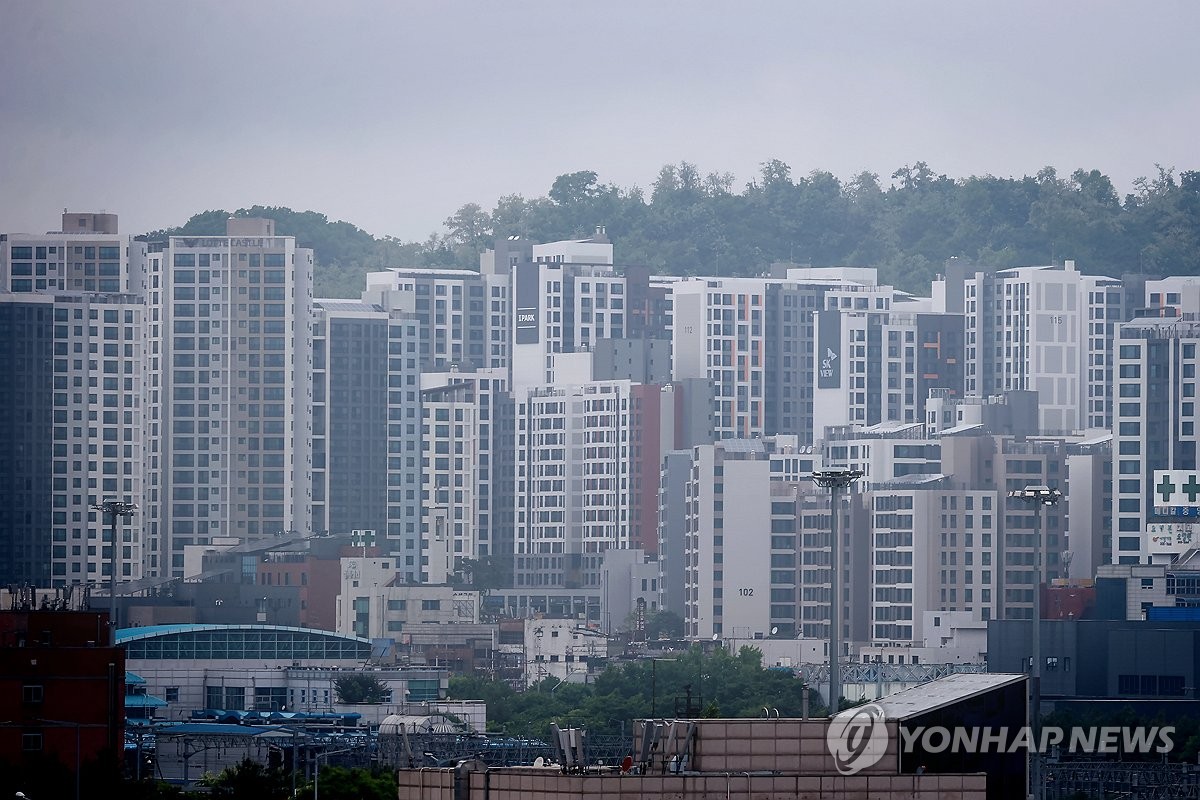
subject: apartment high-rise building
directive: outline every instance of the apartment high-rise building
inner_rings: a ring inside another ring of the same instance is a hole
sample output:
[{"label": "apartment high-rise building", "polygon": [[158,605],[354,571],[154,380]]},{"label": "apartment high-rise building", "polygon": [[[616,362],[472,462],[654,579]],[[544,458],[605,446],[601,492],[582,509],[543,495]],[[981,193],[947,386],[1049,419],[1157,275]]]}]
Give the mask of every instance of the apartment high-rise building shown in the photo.
[{"label": "apartment high-rise building", "polygon": [[312,391],[313,251],[297,247],[293,237],[275,235],[273,220],[230,218],[225,236],[178,236],[156,247],[149,257],[150,329],[151,467],[154,477],[149,506],[159,528],[152,543],[149,572],[160,577],[184,577],[184,548],[220,540],[245,541],[292,531],[305,534],[312,530]]},{"label": "apartment high-rise building", "polygon": [[1144,316],[1156,316],[1177,317],[1187,314],[1200,314],[1200,276],[1171,276],[1166,278],[1146,280],[1138,310],[1144,310]]},{"label": "apartment high-rise building", "polygon": [[447,371],[453,366],[467,368],[507,368],[509,355],[509,279],[507,274],[487,273],[457,269],[391,268],[384,271],[367,274],[363,300],[391,311],[404,312],[418,321],[422,337],[419,348],[419,366],[422,371]]},{"label": "apartment high-rise building", "polygon": [[670,292],[673,374],[676,380],[703,379],[712,382],[714,393],[713,426],[717,439],[774,435],[797,435],[805,445],[819,439],[822,422],[814,418],[816,376],[819,372],[815,312],[826,307],[825,293],[835,290],[864,293],[877,292],[875,270],[863,268],[790,268],[777,264],[769,278],[685,278],[665,283]]},{"label": "apartment high-rise building", "polygon": [[[12,367],[5,372],[13,406],[5,411],[4,471],[11,479],[0,485],[0,512],[10,517],[12,537],[10,556],[0,558],[0,580],[58,586],[106,580],[110,573],[111,534],[107,519],[90,507],[108,498],[145,506],[146,251],[145,245],[117,234],[117,215],[63,212],[61,232],[0,235],[0,315],[10,330],[0,348]],[[141,578],[147,517],[141,512],[118,521],[120,580]]]},{"label": "apartment high-rise building", "polygon": [[951,261],[945,278],[935,282],[934,294],[944,299],[946,311],[965,314],[966,357],[965,394],[989,397],[1010,390],[1029,390],[1039,392],[1040,430],[1050,435],[1112,425],[1112,346],[1116,325],[1131,316],[1121,281],[1111,278],[1083,275],[1076,270],[1074,262],[1066,261],[1063,267],[1024,267],[994,271]]},{"label": "apartment high-rise building", "polygon": [[[110,538],[108,521],[90,507],[108,498],[136,503],[140,510],[132,517],[119,520],[118,533],[121,538],[119,579],[132,580],[143,576],[149,540],[144,535],[154,521],[144,515],[147,478],[146,309],[143,294],[59,294],[55,296],[55,383],[60,389],[55,391],[55,538],[62,539],[61,513],[65,508],[67,541],[54,547],[52,566],[55,583],[90,581],[107,575],[110,568],[104,548],[95,544]],[[61,390],[64,371],[68,376],[65,392]]]},{"label": "apartment high-rise building", "polygon": [[48,292],[139,294],[143,290],[145,277],[144,245],[118,234],[117,214],[63,212],[61,230],[42,234],[14,233],[0,234],[0,290],[17,293]]},{"label": "apartment high-rise building", "polygon": [[968,611],[976,621],[999,618],[1003,544],[1001,536],[1001,503],[995,490],[950,489],[937,485],[923,486],[911,479],[877,485],[866,497],[872,512],[870,531],[870,638],[873,645],[911,646],[934,634],[922,628],[926,610]]},{"label": "apartment high-rise building", "polygon": [[422,453],[421,458],[421,522],[422,540],[421,581],[443,584],[461,568],[464,560],[475,562],[489,559],[500,574],[511,574],[514,548],[513,534],[513,403],[507,389],[508,374],[505,368],[421,374]]},{"label": "apartment high-rise building", "polygon": [[[862,535],[871,542],[869,592],[872,644],[883,647],[912,646],[937,634],[921,627],[931,611],[964,613],[976,621],[1029,617],[1036,588],[1035,549],[1039,537],[1044,543],[1043,587],[1062,577],[1091,577],[1111,547],[1111,433],[1098,429],[1071,436],[1045,437],[991,428],[1010,428],[1014,414],[1036,419],[1036,406],[1029,392],[1015,392],[985,404],[974,398],[959,398],[944,407],[936,397],[930,413],[938,424],[881,424],[873,427],[829,427],[823,461],[825,467],[854,468],[865,473],[858,486],[873,511]],[[1036,509],[1008,495],[1032,485],[1046,485],[1064,492],[1061,503]],[[998,400],[1013,400],[1012,408]]]},{"label": "apartment high-rise building", "polygon": [[[771,635],[828,634],[830,600],[830,563],[829,494],[806,480],[813,468],[814,456],[797,445],[797,437],[775,437],[764,439],[727,439],[668,454],[663,474],[661,555],[663,604],[685,618],[685,634],[693,638],[754,639]],[[866,566],[865,556],[850,549],[841,563],[847,575],[858,575]],[[844,617],[847,632],[861,639],[866,610],[862,603],[855,618]],[[853,542],[852,528],[843,527],[844,543]],[[865,581],[858,579],[847,585],[862,586]]]},{"label": "apartment high-rise building", "polygon": [[[1200,321],[1194,313],[1176,317],[1147,317],[1121,324],[1116,343],[1116,425],[1114,431],[1115,488],[1112,499],[1116,541],[1112,551],[1114,564],[1166,563],[1197,545],[1200,528],[1194,517],[1197,495],[1187,478],[1197,470],[1196,396]],[[1176,471],[1178,478],[1170,474],[1164,482],[1162,471]]]},{"label": "apartment high-rise building", "polygon": [[950,396],[963,396],[963,316],[933,311],[931,299],[913,298],[886,286],[860,286],[830,289],[824,299],[826,307],[817,314],[817,347],[821,362],[817,365],[814,422],[816,438],[821,439],[825,428],[836,425],[869,425],[922,422],[930,390],[939,389]]},{"label": "apartment high-rise building", "polygon": [[613,265],[612,246],[605,237],[599,235],[593,239],[557,242],[531,246],[530,260],[517,263],[510,268],[512,307],[512,384],[515,392],[556,381],[554,363],[556,355],[589,351],[600,339],[624,339],[628,331],[626,313],[626,279]]},{"label": "apartment high-rise building", "polygon": [[765,352],[767,388],[765,399],[765,422],[768,433],[798,436],[801,444],[810,445],[814,442],[814,384],[816,341],[814,320],[816,311],[821,308],[826,285],[814,282],[785,281],[769,285],[767,292],[766,325],[771,332]]},{"label": "apartment high-rise building", "polygon": [[[6,377],[0,384],[0,531],[0,582],[43,587],[51,586],[52,516],[57,512],[62,536],[58,547],[67,548],[67,510],[53,511],[54,393],[55,381],[54,358],[54,305],[52,296],[0,294],[0,373]],[[63,375],[64,386],[70,377]],[[66,489],[65,475],[61,484]]]},{"label": "apartment high-rise building", "polygon": [[767,353],[770,336],[766,326],[768,285],[764,278],[691,278],[671,284],[673,307],[673,366],[675,379],[706,378],[714,385],[713,426],[717,438],[750,438],[766,435]]},{"label": "apartment high-rise building", "polygon": [[363,536],[395,558],[398,570],[411,582],[419,575],[420,468],[419,323],[414,317],[370,304],[345,300],[317,300],[314,305],[313,384],[313,531],[343,534],[356,530],[373,532]]},{"label": "apartment high-rise building", "polygon": [[631,506],[630,463],[631,398],[632,384],[628,381],[595,381],[578,385],[549,385],[526,389],[515,396],[516,410],[515,585],[519,587],[599,588],[601,556],[609,548],[630,548]]}]

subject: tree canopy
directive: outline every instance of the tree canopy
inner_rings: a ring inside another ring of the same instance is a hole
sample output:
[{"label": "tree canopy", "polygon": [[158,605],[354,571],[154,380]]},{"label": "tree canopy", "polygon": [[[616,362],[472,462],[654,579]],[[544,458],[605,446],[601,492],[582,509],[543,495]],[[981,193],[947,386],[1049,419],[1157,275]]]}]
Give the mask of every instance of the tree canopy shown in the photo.
[{"label": "tree canopy", "polygon": [[[1155,175],[1137,180],[1133,191],[1121,197],[1108,177],[1096,169],[1078,169],[1063,177],[1052,166],[1018,179],[988,175],[951,178],[922,161],[896,169],[886,182],[866,171],[845,180],[820,169],[798,178],[787,163],[774,159],[761,163],[759,174],[738,192],[731,173],[703,173],[689,162],[663,166],[647,192],[601,182],[597,172],[586,170],[557,176],[545,197],[502,196],[490,211],[475,203],[465,204],[444,221],[444,232],[434,232],[423,242],[404,242],[392,237],[377,238],[347,222],[331,221],[319,212],[253,205],[231,215],[272,217],[280,234],[296,236],[299,245],[316,251],[316,296],[358,297],[365,272],[389,266],[443,266],[476,269],[479,254],[500,238],[519,234],[542,242],[590,236],[602,224],[616,248],[619,263],[646,265],[663,274],[751,275],[763,273],[772,262],[879,267],[881,280],[923,294],[946,260],[954,256],[996,268],[1073,260],[1092,274],[1200,275],[1200,172],[1157,167]],[[221,234],[229,211],[205,211],[179,227],[142,236],[155,240],[171,234]]]},{"label": "tree canopy", "polygon": [[[553,721],[564,726],[582,727],[597,734],[628,732],[631,719],[651,717],[653,711],[660,716],[674,716],[677,701],[681,709],[690,687],[692,704],[703,703],[706,716],[759,717],[764,707],[778,709],[781,716],[801,716],[803,683],[788,671],[764,669],[760,650],[744,646],[735,656],[722,649],[706,655],[698,648],[657,658],[626,663],[602,672],[591,684],[567,683],[548,677],[519,693],[503,682],[477,677],[452,677],[449,692],[454,699],[481,699],[487,703],[489,731],[543,739]],[[812,692],[810,712],[814,717],[825,713],[820,698]]]},{"label": "tree canopy", "polygon": [[356,672],[336,679],[334,686],[339,702],[350,704],[377,704],[389,701],[390,691],[374,674],[363,672]]}]

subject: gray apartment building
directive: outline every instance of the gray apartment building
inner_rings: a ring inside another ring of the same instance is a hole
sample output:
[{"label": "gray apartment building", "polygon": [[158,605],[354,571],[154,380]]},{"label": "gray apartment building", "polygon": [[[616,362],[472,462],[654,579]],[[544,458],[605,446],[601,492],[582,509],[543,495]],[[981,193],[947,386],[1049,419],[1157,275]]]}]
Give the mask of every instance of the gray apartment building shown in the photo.
[{"label": "gray apartment building", "polygon": [[372,532],[371,542],[397,558],[398,571],[411,581],[419,575],[420,465],[420,439],[418,349],[420,341],[420,324],[414,316],[358,301],[329,299],[314,302],[313,371],[313,531],[341,535],[355,530]]},{"label": "gray apartment building", "polygon": [[313,251],[297,247],[294,237],[275,235],[273,220],[230,218],[225,236],[181,236],[156,244],[149,255],[151,484],[148,501],[149,517],[156,522],[147,571],[152,577],[183,577],[185,548],[224,542],[234,543],[290,532],[311,532]]},{"label": "gray apartment building", "polygon": [[[13,536],[0,553],[0,581],[62,586],[107,580],[112,546],[109,527],[90,506],[110,498],[144,505],[146,466],[145,372],[146,368],[146,246],[117,234],[117,215],[65,212],[61,230],[40,234],[0,233],[0,318],[10,330],[0,347],[8,364],[4,380],[12,407],[6,408],[3,471],[10,479],[0,485],[0,506],[12,525]],[[141,513],[118,522],[120,579],[142,577],[146,518]]]}]

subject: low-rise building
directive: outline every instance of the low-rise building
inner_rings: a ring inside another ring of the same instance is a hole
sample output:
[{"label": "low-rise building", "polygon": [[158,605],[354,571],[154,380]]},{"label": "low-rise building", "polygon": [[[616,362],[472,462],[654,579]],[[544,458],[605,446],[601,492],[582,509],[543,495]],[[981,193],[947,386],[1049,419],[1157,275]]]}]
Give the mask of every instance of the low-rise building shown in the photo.
[{"label": "low-rise building", "polygon": [[603,668],[607,661],[607,638],[597,630],[579,626],[575,619],[544,619],[526,620],[524,638],[524,651],[526,662],[525,679],[527,685],[532,685],[546,678],[556,678],[561,681],[573,683],[585,683]]},{"label": "low-rise building", "polygon": [[19,605],[13,610],[0,611],[0,720],[0,765],[13,769],[56,761],[76,773],[96,766],[101,758],[123,747],[125,714],[125,652],[112,644],[108,613],[84,611],[41,611]]},{"label": "low-rise building", "polygon": [[165,625],[118,630],[116,643],[123,649],[128,669],[144,679],[147,693],[167,701],[160,717],[175,722],[200,709],[231,711],[333,711],[338,702],[337,679],[368,670],[390,691],[392,702],[438,701],[445,698],[449,672],[444,669],[370,666],[389,659],[386,645],[355,636],[294,627],[267,625]]}]

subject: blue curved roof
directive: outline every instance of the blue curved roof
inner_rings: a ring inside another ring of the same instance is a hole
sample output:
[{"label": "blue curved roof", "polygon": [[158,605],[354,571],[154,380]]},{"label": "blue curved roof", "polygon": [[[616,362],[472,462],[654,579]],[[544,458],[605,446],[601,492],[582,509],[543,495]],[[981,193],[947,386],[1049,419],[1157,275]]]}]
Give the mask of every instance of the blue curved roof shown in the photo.
[{"label": "blue curved roof", "polygon": [[283,631],[314,635],[320,635],[355,641],[371,645],[371,640],[355,636],[349,636],[322,629],[260,624],[215,624],[180,623],[117,629],[116,644],[120,645],[130,641],[178,633],[186,633],[212,631],[217,632],[239,630],[246,630],[263,632],[270,631]]},{"label": "blue curved roof", "polygon": [[355,661],[368,659],[371,651],[371,640],[320,629],[258,624],[174,624],[121,629],[117,632],[116,643],[125,648],[127,660],[265,660],[300,662],[316,660]]}]

